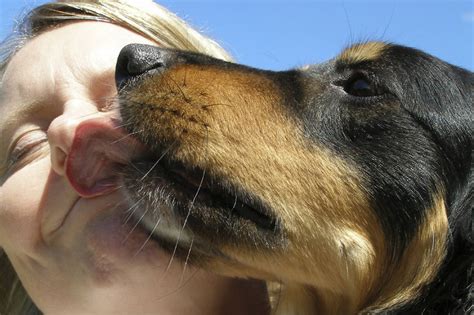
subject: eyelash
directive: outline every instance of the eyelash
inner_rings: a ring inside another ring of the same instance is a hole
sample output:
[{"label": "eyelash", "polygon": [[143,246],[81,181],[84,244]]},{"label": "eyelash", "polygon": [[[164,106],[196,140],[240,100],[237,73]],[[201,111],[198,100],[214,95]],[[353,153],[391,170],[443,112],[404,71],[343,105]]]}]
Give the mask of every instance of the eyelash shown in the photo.
[{"label": "eyelash", "polygon": [[[356,104],[362,105],[363,104],[369,104],[387,97],[390,97],[391,93],[378,83],[375,76],[367,73],[361,72],[356,72],[351,74],[348,78],[335,81],[334,84],[343,90],[347,98]],[[367,83],[368,89],[367,94],[362,93],[358,93],[352,89],[352,85],[358,81],[363,81]]]},{"label": "eyelash", "polygon": [[8,163],[10,167],[23,160],[28,156],[40,149],[44,143],[48,141],[46,134],[44,131],[37,129],[28,132],[20,136],[14,145],[13,149],[10,154],[9,163]]}]

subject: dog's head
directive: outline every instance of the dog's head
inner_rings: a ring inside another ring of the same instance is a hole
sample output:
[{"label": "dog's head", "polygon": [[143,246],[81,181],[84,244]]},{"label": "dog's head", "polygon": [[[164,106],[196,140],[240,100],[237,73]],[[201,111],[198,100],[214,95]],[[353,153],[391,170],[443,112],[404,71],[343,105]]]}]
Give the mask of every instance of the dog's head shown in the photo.
[{"label": "dog's head", "polygon": [[175,254],[196,264],[224,274],[294,282],[335,292],[346,292],[358,296],[359,304],[374,305],[395,304],[414,296],[423,285],[432,280],[442,264],[450,241],[449,227],[459,230],[472,219],[465,213],[472,197],[472,173],[474,80],[472,73],[448,64],[415,49],[379,42],[368,42],[351,46],[326,63],[283,72],[264,71],[218,60],[202,55],[141,45],[130,45],[123,49],[117,64],[117,78],[121,116],[127,128],[154,151],[155,159],[138,161],[127,171],[125,181],[131,202],[138,204],[137,219],[166,247]]}]

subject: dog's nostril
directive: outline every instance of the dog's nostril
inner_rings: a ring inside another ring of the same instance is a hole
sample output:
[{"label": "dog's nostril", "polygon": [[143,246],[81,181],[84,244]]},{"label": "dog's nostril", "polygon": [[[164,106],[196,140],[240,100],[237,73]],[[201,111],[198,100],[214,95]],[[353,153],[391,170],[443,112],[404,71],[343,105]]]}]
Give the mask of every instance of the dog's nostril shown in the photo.
[{"label": "dog's nostril", "polygon": [[125,85],[129,80],[150,70],[163,67],[163,51],[159,48],[154,46],[138,44],[130,44],[123,48],[120,53],[117,60],[115,76],[117,86],[119,89]]}]

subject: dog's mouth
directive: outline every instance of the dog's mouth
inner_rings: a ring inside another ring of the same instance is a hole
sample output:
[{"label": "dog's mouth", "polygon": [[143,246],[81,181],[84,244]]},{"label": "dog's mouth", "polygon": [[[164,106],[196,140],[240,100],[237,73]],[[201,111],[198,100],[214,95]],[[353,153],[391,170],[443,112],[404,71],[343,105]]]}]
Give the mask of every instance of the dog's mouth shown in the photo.
[{"label": "dog's mouth", "polygon": [[135,215],[138,224],[145,228],[156,239],[169,245],[180,242],[188,245],[192,241],[197,247],[204,245],[214,248],[217,242],[232,240],[249,244],[269,244],[269,240],[263,240],[276,233],[279,226],[271,208],[254,195],[233,184],[223,176],[219,176],[207,169],[186,165],[169,157],[158,162],[151,160],[133,161],[133,167],[124,178],[126,188],[132,202],[141,204],[140,210]]},{"label": "dog's mouth", "polygon": [[181,192],[177,198],[184,197],[185,200],[192,198],[195,203],[209,207],[218,208],[228,212],[237,218],[251,222],[261,229],[272,231],[275,227],[276,221],[270,213],[269,209],[254,198],[249,198],[241,193],[236,189],[231,187],[223,181],[215,178],[211,179],[206,179],[206,170],[198,168],[191,169],[187,168],[181,163],[167,161],[161,168],[161,172],[169,181],[174,183],[174,187]]}]

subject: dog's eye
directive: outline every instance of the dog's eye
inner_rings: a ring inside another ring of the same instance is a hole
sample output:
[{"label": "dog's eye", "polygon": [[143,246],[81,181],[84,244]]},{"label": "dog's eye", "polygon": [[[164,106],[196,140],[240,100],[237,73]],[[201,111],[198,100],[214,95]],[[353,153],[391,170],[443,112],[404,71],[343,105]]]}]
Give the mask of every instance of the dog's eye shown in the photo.
[{"label": "dog's eye", "polygon": [[344,87],[344,91],[349,94],[354,96],[361,97],[366,97],[375,96],[381,94],[377,90],[375,86],[370,80],[365,77],[361,76],[357,76],[347,81]]}]

